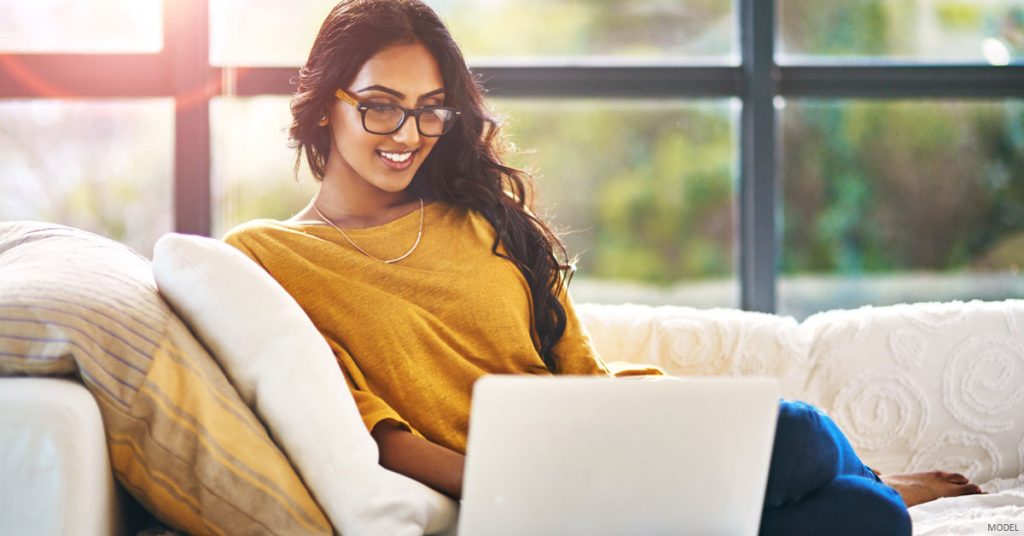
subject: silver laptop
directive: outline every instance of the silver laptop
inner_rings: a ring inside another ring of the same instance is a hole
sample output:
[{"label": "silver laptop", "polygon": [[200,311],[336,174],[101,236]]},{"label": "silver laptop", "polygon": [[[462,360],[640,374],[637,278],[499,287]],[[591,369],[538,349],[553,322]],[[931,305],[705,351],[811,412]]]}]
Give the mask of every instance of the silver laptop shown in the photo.
[{"label": "silver laptop", "polygon": [[495,535],[754,535],[758,531],[778,410],[779,388],[774,380],[732,379],[617,379],[586,377],[485,376],[474,387],[458,536]]}]

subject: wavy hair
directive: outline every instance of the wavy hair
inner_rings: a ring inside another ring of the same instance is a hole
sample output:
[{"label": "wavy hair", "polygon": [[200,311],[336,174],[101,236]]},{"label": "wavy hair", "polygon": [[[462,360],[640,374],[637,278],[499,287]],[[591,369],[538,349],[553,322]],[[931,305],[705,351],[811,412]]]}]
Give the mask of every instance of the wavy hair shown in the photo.
[{"label": "wavy hair", "polygon": [[565,247],[549,226],[529,210],[534,181],[526,172],[503,164],[500,125],[484,106],[482,87],[467,67],[461,51],[436,13],[420,0],[343,0],[334,7],[320,28],[306,63],[300,71],[297,89],[291,100],[292,121],[289,131],[292,147],[296,149],[296,172],[303,155],[316,180],[322,180],[331,146],[330,129],[319,127],[318,120],[333,101],[336,88],[348,86],[364,63],[381,49],[394,45],[420,43],[431,53],[440,66],[446,91],[446,104],[461,110],[461,117],[452,130],[440,138],[409,186],[417,195],[477,211],[485,217],[497,232],[491,252],[516,264],[530,288],[533,324],[539,353],[549,371],[558,372],[558,359],[552,349],[565,332],[566,312],[559,299],[572,274],[567,265]]}]

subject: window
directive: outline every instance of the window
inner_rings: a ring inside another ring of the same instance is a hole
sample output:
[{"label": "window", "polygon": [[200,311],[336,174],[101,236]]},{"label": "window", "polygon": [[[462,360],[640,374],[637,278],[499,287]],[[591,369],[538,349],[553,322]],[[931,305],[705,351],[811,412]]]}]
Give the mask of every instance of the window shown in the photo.
[{"label": "window", "polygon": [[[541,205],[582,262],[574,290],[579,301],[634,301],[743,308],[804,316],[822,309],[929,299],[1023,297],[1019,276],[1024,184],[1024,0],[775,0],[481,0],[429,0],[447,22],[489,91],[491,106],[508,118],[505,131],[521,150],[511,162],[536,172]],[[333,0],[243,2],[239,0],[99,0],[91,2],[0,0],[0,136],[4,136],[0,217],[49,219],[100,231],[146,252],[164,228],[219,235],[233,225],[255,217],[283,218],[300,209],[316,186],[304,169],[293,179],[294,153],[285,146],[290,84]]]}]

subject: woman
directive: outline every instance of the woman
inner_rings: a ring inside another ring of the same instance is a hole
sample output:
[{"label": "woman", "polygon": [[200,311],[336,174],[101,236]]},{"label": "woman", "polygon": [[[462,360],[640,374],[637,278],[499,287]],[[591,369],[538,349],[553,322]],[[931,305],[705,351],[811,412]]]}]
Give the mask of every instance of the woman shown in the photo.
[{"label": "woman", "polygon": [[[460,497],[472,382],[487,373],[564,374],[611,374],[592,349],[565,290],[565,251],[556,235],[527,208],[529,177],[501,163],[497,126],[484,108],[480,89],[466,67],[461,52],[436,14],[419,0],[344,0],[328,15],[314,43],[292,102],[291,139],[319,182],[321,188],[306,208],[286,221],[256,220],[233,229],[224,239],[257,261],[295,297],[331,345],[368,428],[380,447],[380,464],[456,498]],[[817,533],[908,534],[911,529],[906,507],[935,497],[980,492],[962,476],[935,472],[881,479],[861,463],[833,422],[809,405],[782,402],[761,530],[767,534]]]}]

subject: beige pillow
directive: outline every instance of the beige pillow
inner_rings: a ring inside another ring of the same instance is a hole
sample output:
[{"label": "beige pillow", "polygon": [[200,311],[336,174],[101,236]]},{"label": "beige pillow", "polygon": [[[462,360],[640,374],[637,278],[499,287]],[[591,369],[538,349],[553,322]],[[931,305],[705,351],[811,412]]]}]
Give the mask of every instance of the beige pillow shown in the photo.
[{"label": "beige pillow", "polygon": [[258,265],[236,249],[215,239],[168,233],[156,243],[154,254],[154,272],[161,292],[214,355],[251,408],[263,419],[331,520],[342,533],[392,535],[432,533],[450,528],[456,520],[455,501],[415,481],[380,467],[377,447],[362,421],[348,387],[326,341],[292,297]]},{"label": "beige pillow", "polygon": [[157,293],[149,262],[122,244],[76,229],[39,222],[0,223],[0,375],[47,375],[77,373],[100,406],[112,468],[121,485],[167,524],[192,534],[229,534],[328,535],[332,528],[289,463],[212,359]]}]

